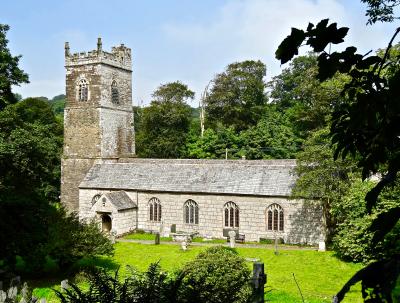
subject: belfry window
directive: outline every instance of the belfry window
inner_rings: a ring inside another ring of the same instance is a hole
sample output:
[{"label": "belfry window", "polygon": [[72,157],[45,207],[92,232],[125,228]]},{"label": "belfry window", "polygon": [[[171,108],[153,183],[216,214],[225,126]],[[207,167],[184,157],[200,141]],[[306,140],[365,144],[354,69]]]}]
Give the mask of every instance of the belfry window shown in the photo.
[{"label": "belfry window", "polygon": [[224,226],[227,227],[238,228],[239,226],[239,209],[237,205],[234,202],[230,201],[231,202],[227,202],[224,206]]},{"label": "belfry window", "polygon": [[186,224],[199,224],[199,208],[197,203],[193,200],[189,199],[184,204],[184,220]]},{"label": "belfry window", "polygon": [[119,93],[117,85],[117,82],[115,81],[113,81],[111,85],[111,99],[112,103],[117,104],[121,103],[120,102],[119,97]]},{"label": "belfry window", "polygon": [[149,200],[149,220],[153,222],[160,222],[161,220],[162,211],[161,210],[161,203],[159,199],[154,197]]},{"label": "belfry window", "polygon": [[283,208],[279,205],[275,203],[270,205],[267,209],[266,216],[266,220],[267,230],[270,231],[283,231],[284,229],[284,213]]},{"label": "belfry window", "polygon": [[88,84],[86,80],[85,79],[81,79],[78,86],[78,93],[79,101],[88,101]]}]

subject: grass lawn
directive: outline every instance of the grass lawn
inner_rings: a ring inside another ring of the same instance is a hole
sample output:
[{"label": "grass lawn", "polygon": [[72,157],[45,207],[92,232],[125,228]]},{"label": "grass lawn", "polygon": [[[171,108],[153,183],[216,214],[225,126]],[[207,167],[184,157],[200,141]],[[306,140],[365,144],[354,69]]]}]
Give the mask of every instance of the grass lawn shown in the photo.
[{"label": "grass lawn", "polygon": [[[356,264],[343,262],[334,257],[332,252],[320,252],[308,250],[281,250],[279,255],[275,255],[273,249],[257,248],[238,248],[238,252],[244,257],[257,258],[264,262],[267,274],[266,299],[270,302],[301,302],[301,298],[293,278],[293,272],[302,291],[305,301],[309,303],[326,302],[331,302],[331,298],[354,273],[363,266]],[[192,259],[206,247],[191,246],[187,252],[181,251],[179,246],[167,244],[161,245],[152,245],[124,242],[115,243],[115,256],[111,258],[102,257],[96,260],[85,260],[84,264],[92,263],[111,270],[121,267],[120,272],[122,276],[127,272],[125,266],[130,265],[144,271],[150,263],[159,261],[162,268],[168,271],[173,271]],[[349,292],[344,302],[362,303],[359,286]],[[35,291],[36,295],[43,294],[50,302],[54,300],[54,296],[49,289],[40,288]]]},{"label": "grass lawn", "polygon": [[[133,240],[150,240],[155,241],[156,234],[144,233],[132,233],[123,237],[124,239]],[[160,237],[160,240],[163,241],[168,241],[168,242],[172,241],[172,238],[170,237]]]}]

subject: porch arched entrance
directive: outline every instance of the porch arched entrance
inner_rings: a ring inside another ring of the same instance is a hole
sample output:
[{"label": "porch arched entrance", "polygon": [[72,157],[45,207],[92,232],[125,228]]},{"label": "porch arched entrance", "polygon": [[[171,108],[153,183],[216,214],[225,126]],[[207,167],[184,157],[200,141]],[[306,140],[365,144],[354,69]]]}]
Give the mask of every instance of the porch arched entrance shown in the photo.
[{"label": "porch arched entrance", "polygon": [[110,232],[112,228],[112,220],[110,216],[111,215],[105,214],[104,213],[101,217],[102,223],[102,231],[105,232]]}]

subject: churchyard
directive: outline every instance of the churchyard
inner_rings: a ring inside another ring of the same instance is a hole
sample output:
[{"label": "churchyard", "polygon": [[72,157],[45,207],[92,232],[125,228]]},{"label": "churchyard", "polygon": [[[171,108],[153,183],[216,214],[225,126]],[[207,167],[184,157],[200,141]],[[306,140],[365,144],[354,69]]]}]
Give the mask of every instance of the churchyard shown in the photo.
[{"label": "churchyard", "polygon": [[[301,295],[292,274],[294,274],[306,303],[331,302],[332,297],[357,270],[361,269],[362,265],[340,261],[331,251],[319,252],[315,249],[296,246],[278,246],[278,255],[273,245],[259,245],[255,247],[243,247],[244,245],[236,244],[236,248],[240,255],[250,260],[258,259],[264,263],[267,276],[267,283],[265,289],[265,299],[269,302],[301,302]],[[221,244],[189,245],[187,251],[182,251],[181,246],[161,240],[161,245],[139,243],[139,241],[131,242],[116,242],[115,247],[115,255],[111,257],[100,257],[93,259],[85,259],[80,262],[80,266],[95,265],[105,268],[111,272],[119,269],[122,278],[127,272],[127,264],[142,271],[146,270],[151,263],[160,262],[161,268],[166,271],[172,272],[195,258],[200,252],[213,245],[229,245]],[[31,285],[37,286],[33,293],[38,297],[45,297],[48,302],[59,302],[51,288],[60,289],[59,283],[55,281],[39,280],[41,281],[31,281]],[[348,293],[344,302],[362,302],[359,284]],[[139,237],[143,240],[153,240],[152,235],[144,234]],[[78,275],[77,281],[84,286],[85,284]],[[248,265],[252,268],[252,262],[248,260]]]}]

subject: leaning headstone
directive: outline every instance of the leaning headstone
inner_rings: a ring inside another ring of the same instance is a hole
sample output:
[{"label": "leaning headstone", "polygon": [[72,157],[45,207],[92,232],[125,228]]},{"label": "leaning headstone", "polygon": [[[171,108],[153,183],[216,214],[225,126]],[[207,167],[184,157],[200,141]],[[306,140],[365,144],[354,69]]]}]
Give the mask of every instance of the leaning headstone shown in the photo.
[{"label": "leaning headstone", "polygon": [[116,242],[116,234],[117,234],[115,230],[113,228],[110,232],[110,240],[112,244],[115,244]]},{"label": "leaning headstone", "polygon": [[228,236],[229,234],[230,246],[232,248],[236,247],[235,246],[235,244],[236,232],[234,230],[230,230],[232,231],[229,231]]},{"label": "leaning headstone", "polygon": [[253,295],[253,299],[252,303],[264,303],[264,285],[265,285],[267,281],[267,277],[264,271],[264,263],[258,262],[254,262],[253,265],[253,274],[252,281]]},{"label": "leaning headstone", "polygon": [[18,290],[16,286],[12,286],[14,287],[10,287],[7,292],[7,297],[10,299],[14,300],[17,296],[17,294]]},{"label": "leaning headstone", "polygon": [[28,286],[26,282],[25,281],[21,290],[21,294],[22,298],[21,303],[22,301],[23,299],[25,303],[26,302],[28,301]]},{"label": "leaning headstone", "polygon": [[181,249],[184,251],[188,250],[187,249],[187,242],[186,241],[182,241],[181,244]]},{"label": "leaning headstone", "polygon": [[319,245],[318,251],[323,252],[327,251],[326,250],[326,246],[325,241],[321,241],[320,240]]},{"label": "leaning headstone", "polygon": [[160,233],[156,233],[155,236],[155,245],[159,245],[160,243]]},{"label": "leaning headstone", "polygon": [[62,291],[67,289],[69,287],[68,283],[68,279],[64,279],[66,280],[62,280],[61,283],[61,289]]},{"label": "leaning headstone", "polygon": [[276,233],[274,233],[274,243],[275,249],[274,254],[277,255],[279,254],[278,247],[278,239],[276,235]]},{"label": "leaning headstone", "polygon": [[0,291],[0,301],[1,303],[5,302],[5,301],[7,297],[7,295],[5,291],[1,290]]}]

